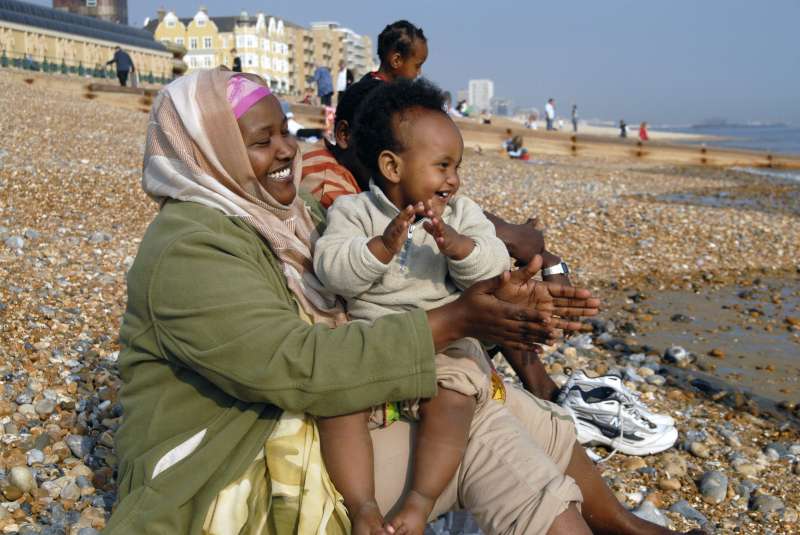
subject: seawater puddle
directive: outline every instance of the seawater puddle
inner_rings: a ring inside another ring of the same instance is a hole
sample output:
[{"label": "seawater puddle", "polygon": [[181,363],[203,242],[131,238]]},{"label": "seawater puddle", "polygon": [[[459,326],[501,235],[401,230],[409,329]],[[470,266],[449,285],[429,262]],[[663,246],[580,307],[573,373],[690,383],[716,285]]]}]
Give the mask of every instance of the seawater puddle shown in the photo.
[{"label": "seawater puddle", "polygon": [[[800,318],[800,278],[783,280],[778,279],[761,282],[752,286],[732,286],[695,293],[691,291],[661,291],[648,293],[646,298],[637,304],[637,314],[647,314],[653,320],[642,321],[631,318],[637,327],[636,338],[640,343],[662,350],[672,345],[679,345],[694,353],[707,368],[707,372],[728,382],[775,400],[789,399],[796,401],[800,400],[800,332],[791,330],[787,318]],[[714,349],[721,350],[724,356],[716,359],[708,354]],[[622,304],[612,302],[612,309]]]},{"label": "seawater puddle", "polygon": [[653,201],[660,202],[686,204],[720,208],[726,208],[730,207],[739,208],[751,208],[755,209],[761,206],[758,200],[750,198],[736,197],[729,192],[722,191],[712,194],[698,194],[686,192],[672,193],[657,195],[652,197]]}]

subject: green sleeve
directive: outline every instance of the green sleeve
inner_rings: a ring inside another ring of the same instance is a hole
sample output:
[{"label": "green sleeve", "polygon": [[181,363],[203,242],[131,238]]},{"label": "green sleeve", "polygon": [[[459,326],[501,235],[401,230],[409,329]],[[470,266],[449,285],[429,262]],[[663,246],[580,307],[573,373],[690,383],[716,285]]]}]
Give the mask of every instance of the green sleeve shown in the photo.
[{"label": "green sleeve", "polygon": [[300,318],[293,301],[288,296],[283,276],[267,258],[265,250],[243,240],[237,240],[220,233],[202,231],[179,237],[162,254],[156,266],[148,296],[153,324],[161,351],[172,363],[192,369],[235,398],[250,402],[266,402],[287,410],[326,416],[346,414],[388,401],[433,396],[435,391],[434,347],[425,312],[421,310],[383,317],[372,324],[353,322],[334,329],[318,325],[310,325]]}]

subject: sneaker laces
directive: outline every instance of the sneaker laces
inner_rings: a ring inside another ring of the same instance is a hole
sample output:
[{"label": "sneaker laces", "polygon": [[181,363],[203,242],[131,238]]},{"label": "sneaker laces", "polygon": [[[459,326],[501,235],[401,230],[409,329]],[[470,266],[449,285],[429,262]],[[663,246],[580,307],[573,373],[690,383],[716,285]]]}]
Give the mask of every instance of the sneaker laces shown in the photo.
[{"label": "sneaker laces", "polygon": [[600,464],[604,463],[609,460],[617,453],[618,449],[617,443],[619,439],[623,438],[624,434],[624,421],[623,404],[619,403],[617,418],[618,418],[619,424],[620,429],[619,434],[612,442],[613,448],[611,452],[607,456],[600,459],[595,464]]},{"label": "sneaker laces", "polygon": [[625,408],[631,409],[631,413],[637,418],[651,427],[653,424],[639,413],[635,406],[628,397],[621,393],[628,403],[624,403],[618,400],[618,406],[617,417],[620,429],[618,436],[614,439],[612,441],[613,448],[610,454],[596,461],[596,464],[604,463],[612,458],[618,452],[618,441],[624,438]]}]

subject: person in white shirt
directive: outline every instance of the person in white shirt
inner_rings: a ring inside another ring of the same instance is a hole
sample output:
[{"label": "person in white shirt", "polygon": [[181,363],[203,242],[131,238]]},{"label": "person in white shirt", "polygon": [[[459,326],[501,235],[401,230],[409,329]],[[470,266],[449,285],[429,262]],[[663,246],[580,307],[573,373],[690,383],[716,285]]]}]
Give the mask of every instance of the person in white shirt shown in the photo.
[{"label": "person in white shirt", "polygon": [[546,129],[549,131],[551,130],[555,130],[554,123],[556,114],[555,107],[555,101],[553,98],[549,98],[545,106]]},{"label": "person in white shirt", "polygon": [[346,90],[347,86],[347,70],[345,61],[340,61],[339,66],[339,71],[337,77],[336,88],[337,92],[341,93]]}]

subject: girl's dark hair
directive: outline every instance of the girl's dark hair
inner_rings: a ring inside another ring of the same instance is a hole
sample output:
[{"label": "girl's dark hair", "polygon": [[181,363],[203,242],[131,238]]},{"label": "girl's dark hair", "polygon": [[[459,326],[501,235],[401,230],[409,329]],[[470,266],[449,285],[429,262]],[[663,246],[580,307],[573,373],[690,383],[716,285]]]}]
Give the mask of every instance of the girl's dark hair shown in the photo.
[{"label": "girl's dark hair", "polygon": [[372,90],[386,83],[379,79],[368,77],[364,77],[363,79],[347,88],[340,97],[336,109],[334,122],[337,123],[343,120],[347,121],[351,128],[353,128],[356,111],[367,96]]},{"label": "girl's dark hair", "polygon": [[402,152],[404,147],[396,128],[398,122],[412,109],[421,109],[444,113],[445,97],[441,90],[431,82],[421,78],[414,80],[400,80],[382,85],[373,89],[359,107],[356,115],[353,135],[359,160],[372,172],[375,178],[379,178],[378,157],[383,150]]},{"label": "girl's dark hair", "polygon": [[388,25],[387,25],[378,37],[378,56],[381,62],[384,62],[392,51],[399,53],[403,58],[407,58],[411,52],[414,40],[419,39],[426,43],[427,41],[422,29],[418,27],[406,20],[400,20]]}]

